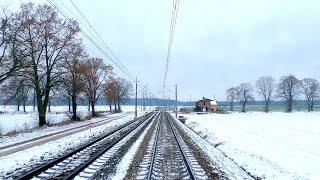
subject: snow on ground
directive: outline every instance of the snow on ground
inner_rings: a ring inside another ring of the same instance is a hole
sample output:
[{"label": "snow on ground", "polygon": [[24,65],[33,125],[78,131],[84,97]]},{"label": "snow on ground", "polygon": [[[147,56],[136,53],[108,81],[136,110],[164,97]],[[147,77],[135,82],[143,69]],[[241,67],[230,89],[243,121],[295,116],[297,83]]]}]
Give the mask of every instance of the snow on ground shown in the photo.
[{"label": "snow on ground", "polygon": [[320,165],[320,112],[308,113],[304,112],[284,113],[279,112],[269,113],[251,112],[253,113],[210,114],[204,115],[190,114],[192,115],[184,115],[188,118],[185,124],[198,133],[208,141],[213,144],[220,144],[217,148],[254,175],[268,179],[320,179],[320,173],[319,169]]},{"label": "snow on ground", "polygon": [[92,138],[92,136],[102,133],[105,131],[109,131],[112,129],[133,119],[134,114],[130,114],[132,115],[127,116],[116,121],[111,122],[101,126],[92,128],[91,130],[88,130],[64,137],[60,139],[53,141],[37,146],[6,156],[0,157],[1,166],[0,167],[0,179],[7,173],[13,171],[18,168],[22,167],[24,164],[28,164],[31,161],[36,161],[34,162],[40,161],[43,159],[48,159],[49,157],[53,157],[64,152],[69,149],[73,149]]},{"label": "snow on ground", "polygon": [[124,115],[124,113],[119,113],[115,114],[109,114],[105,116],[97,118],[91,119],[91,121],[84,121],[76,122],[69,124],[68,124],[61,126],[51,126],[38,129],[29,132],[16,134],[15,136],[5,136],[0,139],[0,148],[6,146],[33,139],[39,137],[56,133],[64,131],[67,129],[75,128],[80,126],[87,125],[89,126],[90,122],[93,123],[100,121],[106,118],[106,117],[109,118],[116,117]]},{"label": "snow on ground", "polygon": [[[0,106],[0,112],[5,112],[2,114],[0,114],[0,135],[8,134],[9,133],[14,134],[18,132],[24,132],[34,128],[38,127],[38,119],[37,112],[34,112],[32,106],[26,106],[26,113],[16,111],[16,106]],[[48,124],[55,124],[69,121],[70,119],[68,112],[68,106],[51,106],[51,112],[47,112],[47,120]],[[78,115],[83,118],[83,117],[88,116],[90,112],[88,111],[87,106],[78,106]],[[121,106],[124,112],[134,111],[134,106]],[[96,111],[105,111],[109,110],[109,106],[96,106]]]}]

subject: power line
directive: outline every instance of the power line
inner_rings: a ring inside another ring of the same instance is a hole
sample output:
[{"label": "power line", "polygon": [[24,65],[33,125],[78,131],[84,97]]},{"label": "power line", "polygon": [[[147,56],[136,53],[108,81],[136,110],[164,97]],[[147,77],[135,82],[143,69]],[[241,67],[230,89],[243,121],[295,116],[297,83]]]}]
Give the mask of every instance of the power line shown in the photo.
[{"label": "power line", "polygon": [[[82,18],[78,18],[71,10],[68,6],[67,6],[61,1],[58,3],[53,0],[46,0],[49,4],[55,8],[63,17],[70,21],[74,21],[70,18],[70,14],[74,19],[78,21],[82,28],[80,28],[80,33],[96,47],[96,49],[92,48],[96,51],[99,50],[105,56],[118,68],[127,76],[129,77],[130,81],[135,82],[136,80],[135,76],[132,75],[129,71],[126,65],[123,64],[113,52],[106,42],[103,39],[100,33],[97,32],[93,27],[89,21],[80,10],[72,0],[70,0],[71,3],[76,10],[80,15]],[[140,81],[136,81],[139,87],[139,92],[147,90],[146,86]],[[61,4],[64,8],[62,8],[57,4]],[[103,44],[104,48],[101,47],[101,43]],[[83,19],[87,23],[83,23]],[[109,52],[105,51],[105,48],[109,51]],[[89,29],[86,24],[89,25]],[[100,46],[99,44],[100,41]]]},{"label": "power line", "polygon": [[[111,54],[110,52],[111,56],[108,53],[108,59],[110,60],[122,71],[132,80],[134,80],[134,76],[130,74],[128,70],[114,54],[106,43],[105,42],[101,37],[101,36],[93,27],[85,17],[76,5],[71,1],[73,6],[75,7],[77,11],[89,26],[90,27],[89,31],[90,33],[90,28],[94,34],[102,44],[104,44],[108,50],[112,52]],[[74,13],[61,1],[62,6],[64,6],[78,22],[82,24],[83,27],[87,30],[88,30],[87,26],[81,22]]]},{"label": "power line", "polygon": [[120,66],[121,66],[127,71],[127,75],[132,76],[130,77],[134,79],[135,77],[131,74],[130,73],[127,66],[121,62],[118,58],[113,52],[106,42],[106,41],[103,40],[101,34],[94,29],[94,28],[85,16],[81,11],[76,5],[73,1],[74,0],[68,0],[70,1],[72,5],[76,10],[89,26],[93,31],[96,35],[101,41],[108,50],[109,50],[112,57],[119,62]]},{"label": "power line", "polygon": [[176,93],[171,90],[165,85],[164,88],[168,90],[168,92],[169,92],[174,95],[176,95],[174,94]]},{"label": "power line", "polygon": [[[80,33],[87,39],[96,47],[97,47],[99,51],[101,51],[103,55],[104,55],[118,68],[127,76],[132,80],[130,81],[135,81],[135,77],[129,72],[127,67],[121,63],[121,62],[115,55],[107,44],[102,38],[100,34],[95,30],[88,20],[83,14],[77,6],[71,1],[72,5],[73,4],[77,11],[86,22],[92,30],[92,32],[90,32],[89,28],[81,21],[77,17],[64,3],[61,3],[64,8],[68,10],[71,14],[71,15],[84,27],[80,29]],[[56,8],[65,18],[71,21],[71,19],[68,15],[68,13],[63,10],[58,4],[53,1],[55,0],[47,0],[50,4]],[[111,53],[106,52],[98,43],[100,41]],[[139,87],[144,86],[139,83]],[[92,37],[92,33],[93,31],[94,35]]]},{"label": "power line", "polygon": [[164,89],[166,86],[165,87],[167,77],[169,62],[171,57],[172,49],[172,45],[174,37],[175,31],[176,23],[178,12],[180,0],[174,0],[173,3],[172,8],[171,21],[170,28],[169,39],[167,53],[166,60],[165,71],[163,83],[163,98],[164,96]]}]

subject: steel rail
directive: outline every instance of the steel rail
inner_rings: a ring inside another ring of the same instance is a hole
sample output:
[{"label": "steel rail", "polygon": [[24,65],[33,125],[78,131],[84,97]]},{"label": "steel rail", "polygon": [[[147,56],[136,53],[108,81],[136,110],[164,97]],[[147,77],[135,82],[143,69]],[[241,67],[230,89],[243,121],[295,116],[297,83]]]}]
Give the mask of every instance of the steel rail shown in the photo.
[{"label": "steel rail", "polygon": [[[119,138],[114,141],[101,151],[98,154],[91,158],[83,164],[70,173],[65,177],[62,179],[69,180],[74,178],[79,174],[86,168],[96,160],[110,149],[124,138],[129,134],[132,132],[142,124],[145,122],[151,121],[156,115],[156,113],[155,112],[152,116],[145,121],[142,121],[137,125],[133,128],[131,129]],[[147,126],[147,123],[146,124]]]},{"label": "steel rail", "polygon": [[99,138],[82,146],[77,149],[62,156],[58,158],[35,169],[19,177],[16,178],[20,180],[25,179],[30,179],[50,168],[72,156],[85,149],[100,141],[121,130],[125,128],[131,124],[140,120],[144,118],[146,119],[153,113],[151,112],[147,114],[124,124],[114,130]]},{"label": "steel rail", "polygon": [[168,113],[166,112],[165,111],[165,115],[171,129],[174,135],[176,141],[178,145],[179,149],[180,152],[186,165],[188,173],[189,173],[190,179],[194,180],[196,178],[194,178],[195,176],[191,168],[189,167],[191,167],[186,155],[182,148],[180,141],[178,138],[176,133],[178,133],[174,131],[176,130],[174,130],[172,125],[168,117]]},{"label": "steel rail", "polygon": [[[152,173],[154,162],[156,151],[158,143],[158,141],[160,133],[160,125],[161,121],[160,123],[161,120],[159,120],[158,124],[157,122],[157,127],[155,140],[152,151],[151,161],[148,173],[148,175],[147,179],[150,180],[152,175]],[[163,119],[163,117],[161,114],[161,119]]]}]

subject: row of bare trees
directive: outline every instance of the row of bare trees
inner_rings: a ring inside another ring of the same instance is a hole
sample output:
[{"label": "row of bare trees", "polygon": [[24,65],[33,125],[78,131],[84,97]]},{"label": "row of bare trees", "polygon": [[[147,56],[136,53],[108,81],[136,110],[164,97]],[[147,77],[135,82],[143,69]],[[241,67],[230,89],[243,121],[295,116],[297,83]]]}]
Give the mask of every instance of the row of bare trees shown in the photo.
[{"label": "row of bare trees", "polygon": [[77,111],[77,103],[80,96],[85,96],[92,112],[92,116],[96,116],[95,106],[99,98],[105,96],[110,104],[115,104],[115,110],[120,111],[120,104],[124,99],[128,97],[132,89],[131,83],[121,78],[116,78],[111,66],[104,63],[102,59],[88,56],[78,35],[80,29],[76,21],[69,20],[65,20],[59,17],[57,11],[49,5],[36,5],[30,3],[21,5],[21,10],[8,16],[6,15],[0,15],[0,82],[2,92],[8,97],[13,97],[18,104],[24,104],[32,94],[38,111],[40,127],[46,123],[46,115],[50,99],[54,95],[65,96],[71,100],[72,110],[72,120],[78,120]]},{"label": "row of bare trees", "polygon": [[[293,103],[299,96],[303,95],[307,103],[308,112],[313,111],[314,107],[315,100],[320,97],[320,86],[319,82],[315,79],[311,78],[306,78],[299,80],[293,75],[288,75],[280,78],[280,79],[277,85],[274,78],[270,76],[264,76],[259,78],[256,82],[256,91],[260,98],[262,98],[264,102],[264,111],[269,113],[270,102],[278,98],[284,101],[286,105],[286,111],[291,112],[293,108]],[[242,112],[246,112],[246,106],[249,101],[254,101],[254,97],[253,93],[254,89],[250,83],[243,83],[236,87],[232,87],[226,90],[227,100],[230,105],[230,110],[233,111],[234,109],[234,105],[237,101],[241,104],[242,108]]]}]

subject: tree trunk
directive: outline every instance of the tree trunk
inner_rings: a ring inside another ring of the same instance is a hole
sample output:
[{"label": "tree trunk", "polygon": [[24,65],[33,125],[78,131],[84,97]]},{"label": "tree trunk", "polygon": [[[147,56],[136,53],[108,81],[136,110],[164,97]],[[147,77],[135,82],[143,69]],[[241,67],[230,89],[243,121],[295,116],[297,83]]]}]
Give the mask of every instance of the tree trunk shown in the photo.
[{"label": "tree trunk", "polygon": [[36,87],[35,94],[36,94],[37,106],[39,121],[39,126],[42,126],[46,124],[46,108],[48,107],[44,106],[43,107],[43,102],[41,97],[39,88]]},{"label": "tree trunk", "polygon": [[90,104],[91,104],[92,116],[95,117],[97,115],[95,111],[95,103],[91,101]]},{"label": "tree trunk", "polygon": [[117,109],[117,105],[114,101],[114,110],[116,113]]},{"label": "tree trunk", "polygon": [[46,112],[47,106],[43,104],[40,104],[40,108],[38,105],[39,122],[39,126],[42,126],[46,124]]},{"label": "tree trunk", "polygon": [[293,104],[292,100],[288,100],[287,104],[288,102],[287,107],[287,112],[292,112],[292,108]]},{"label": "tree trunk", "polygon": [[[72,100],[72,110],[73,114],[72,119],[75,120],[79,120],[81,119],[77,117],[77,109],[76,96],[74,95],[70,97],[73,97],[71,98]],[[69,101],[70,103],[70,99],[69,97]]]},{"label": "tree trunk", "polygon": [[313,99],[311,102],[310,109],[312,111],[313,111],[314,103]]},{"label": "tree trunk", "polygon": [[40,107],[39,116],[39,126],[42,126],[46,124],[46,110],[45,109],[47,108],[43,109],[43,107]]},{"label": "tree trunk", "polygon": [[118,112],[121,112],[120,100],[118,100]]},{"label": "tree trunk", "polygon": [[246,102],[243,102],[242,107],[242,112],[246,112],[245,105],[246,107]]},{"label": "tree trunk", "polygon": [[51,112],[51,101],[49,97],[48,102],[48,112]]},{"label": "tree trunk", "polygon": [[231,101],[230,107],[230,111],[233,111],[234,109],[233,101],[232,103]]},{"label": "tree trunk", "polygon": [[68,110],[69,114],[71,111],[71,107],[70,96],[68,96]]},{"label": "tree trunk", "polygon": [[90,106],[91,104],[89,99],[88,104],[88,111],[90,111]]},{"label": "tree trunk", "polygon": [[[45,95],[45,97],[43,101],[41,99],[40,93],[37,96],[38,102],[38,106],[39,122],[39,126],[42,126],[46,124],[46,114],[47,108],[49,101],[49,94],[50,90],[46,90]],[[41,91],[37,91],[39,92]]]},{"label": "tree trunk", "polygon": [[26,112],[26,104],[27,96],[24,96],[23,99],[23,103],[22,101],[23,105],[23,112]]},{"label": "tree trunk", "polygon": [[265,102],[265,112],[268,113],[269,111],[269,106],[270,102],[271,101],[267,100]]},{"label": "tree trunk", "polygon": [[109,109],[111,113],[112,110],[112,102],[110,100],[109,105]]}]

